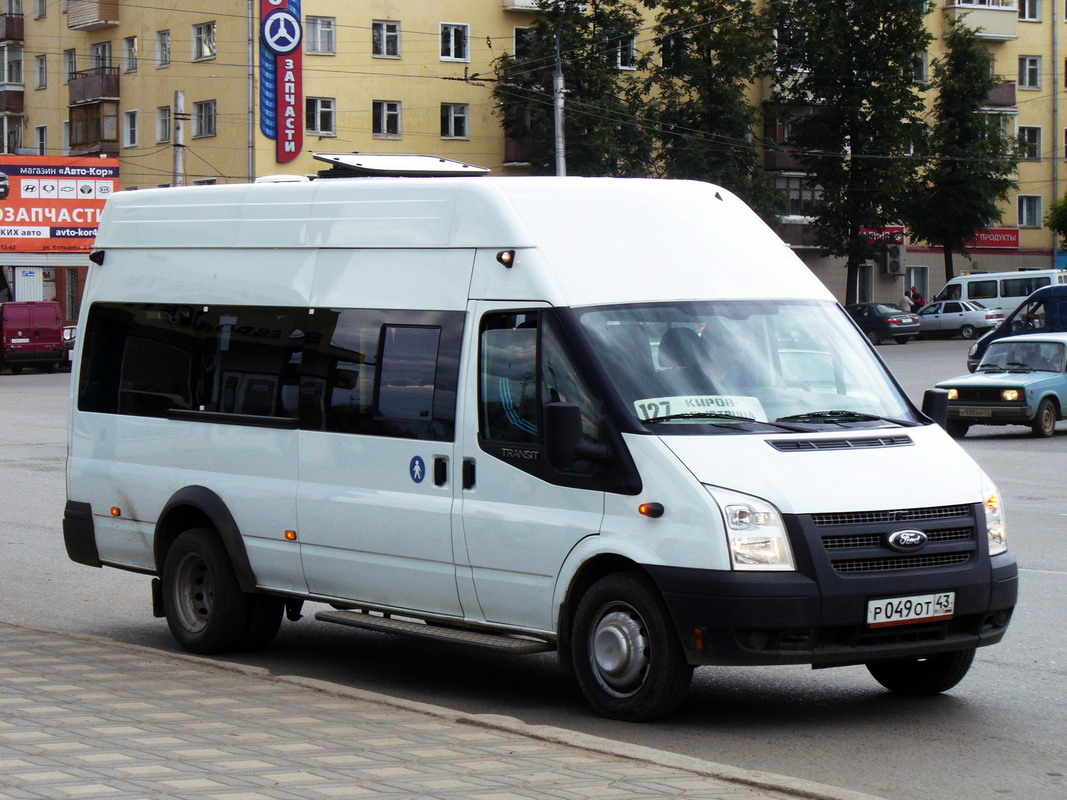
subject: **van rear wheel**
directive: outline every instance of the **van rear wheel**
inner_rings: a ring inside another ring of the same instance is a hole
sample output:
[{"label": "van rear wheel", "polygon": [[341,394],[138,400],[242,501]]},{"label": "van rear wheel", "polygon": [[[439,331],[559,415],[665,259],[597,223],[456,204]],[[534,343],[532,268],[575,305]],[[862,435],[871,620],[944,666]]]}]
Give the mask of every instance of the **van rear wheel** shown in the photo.
[{"label": "van rear wheel", "polygon": [[921,658],[896,659],[888,661],[868,663],[867,668],[873,677],[885,688],[895,693],[909,695],[924,695],[941,693],[955,686],[965,677],[973,662],[975,655],[975,648],[943,653]]},{"label": "van rear wheel", "polygon": [[636,722],[666,717],[678,709],[690,685],[693,668],[688,664],[666,607],[658,592],[648,580],[636,574],[618,573],[601,578],[583,595],[576,610],[572,632],[574,671],[583,694],[595,710],[609,718]]},{"label": "van rear wheel", "polygon": [[165,614],[171,633],[182,648],[192,653],[207,654],[262,648],[273,639],[280,625],[284,603],[280,598],[243,593],[225,548],[215,532],[207,527],[186,530],[175,541],[166,555],[162,576],[162,597]]}]

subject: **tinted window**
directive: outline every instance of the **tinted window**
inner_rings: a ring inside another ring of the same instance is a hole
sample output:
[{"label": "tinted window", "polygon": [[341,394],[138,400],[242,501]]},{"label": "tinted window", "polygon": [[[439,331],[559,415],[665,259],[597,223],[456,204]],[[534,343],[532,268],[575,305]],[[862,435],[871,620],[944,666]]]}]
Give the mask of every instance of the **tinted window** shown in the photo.
[{"label": "tinted window", "polygon": [[944,313],[960,313],[963,309],[960,303],[956,302],[947,302],[944,307]]},{"label": "tinted window", "polygon": [[1039,277],[1034,277],[1007,279],[1001,281],[1001,295],[1011,297],[1028,296],[1039,288],[1050,285],[1051,279],[1047,277]]},{"label": "tinted window", "polygon": [[483,438],[493,441],[515,443],[533,443],[539,441],[539,425],[541,409],[537,377],[537,342],[539,313],[487,314],[482,326],[480,356],[481,361],[480,376],[480,433]]},{"label": "tinted window", "polygon": [[436,365],[441,332],[439,328],[386,326],[383,330],[383,338],[378,406],[379,414],[384,418],[402,420],[425,421],[431,418],[432,413]]},{"label": "tinted window", "polygon": [[972,299],[988,299],[997,297],[997,284],[996,280],[981,280],[968,283],[968,297]]},{"label": "tinted window", "polygon": [[90,309],[79,389],[80,410],[161,417],[174,410],[255,416],[295,417],[297,412],[296,370],[303,334],[298,324],[306,313],[296,309],[168,304],[96,304]]}]

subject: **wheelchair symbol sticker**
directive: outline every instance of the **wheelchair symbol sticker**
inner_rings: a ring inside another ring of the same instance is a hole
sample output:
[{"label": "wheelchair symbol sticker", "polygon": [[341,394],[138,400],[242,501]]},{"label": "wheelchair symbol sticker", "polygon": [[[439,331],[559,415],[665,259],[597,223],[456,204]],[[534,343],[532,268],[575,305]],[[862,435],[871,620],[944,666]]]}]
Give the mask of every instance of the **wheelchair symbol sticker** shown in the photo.
[{"label": "wheelchair symbol sticker", "polygon": [[267,16],[262,25],[262,38],[267,47],[274,53],[278,55],[287,55],[297,50],[301,42],[302,34],[301,24],[299,18],[286,9],[280,9]]},{"label": "wheelchair symbol sticker", "polygon": [[417,484],[421,483],[424,480],[426,471],[425,467],[425,463],[420,456],[414,456],[409,465],[409,473],[413,481]]}]

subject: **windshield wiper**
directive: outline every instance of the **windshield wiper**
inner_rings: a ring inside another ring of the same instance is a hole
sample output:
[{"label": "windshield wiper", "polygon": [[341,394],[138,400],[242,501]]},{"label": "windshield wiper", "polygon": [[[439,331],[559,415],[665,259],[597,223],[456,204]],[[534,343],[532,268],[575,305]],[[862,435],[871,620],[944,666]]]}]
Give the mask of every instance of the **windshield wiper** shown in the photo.
[{"label": "windshield wiper", "polygon": [[1010,368],[1014,368],[1007,371],[1025,371],[1027,372],[1034,371],[1034,368],[1027,364],[1022,362],[1008,362],[1006,366]]},{"label": "windshield wiper", "polygon": [[756,422],[755,418],[727,413],[710,411],[702,411],[700,412],[682,412],[663,415],[648,418],[641,421],[648,423],[654,423],[663,422],[680,419],[718,419],[745,422]]},{"label": "windshield wiper", "polygon": [[842,424],[850,422],[869,421],[882,421],[909,427],[918,425],[919,423],[907,420],[898,419],[847,410],[828,410],[826,411],[809,412],[781,417],[776,421],[781,422],[804,422],[818,424]]}]

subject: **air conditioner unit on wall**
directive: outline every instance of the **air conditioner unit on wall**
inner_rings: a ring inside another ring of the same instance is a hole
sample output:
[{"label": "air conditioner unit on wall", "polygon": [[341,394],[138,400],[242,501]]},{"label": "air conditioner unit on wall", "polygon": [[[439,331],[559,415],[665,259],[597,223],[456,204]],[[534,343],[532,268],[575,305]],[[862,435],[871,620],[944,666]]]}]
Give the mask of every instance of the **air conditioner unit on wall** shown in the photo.
[{"label": "air conditioner unit on wall", "polygon": [[906,249],[904,245],[900,244],[888,244],[883,255],[883,265],[884,271],[887,275],[898,276],[905,274],[905,261]]}]

